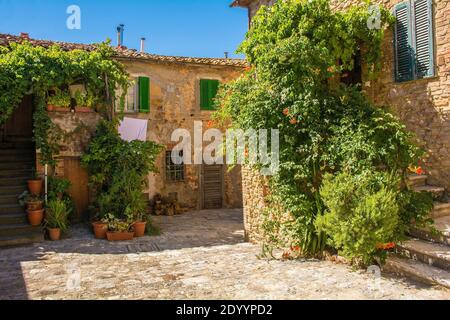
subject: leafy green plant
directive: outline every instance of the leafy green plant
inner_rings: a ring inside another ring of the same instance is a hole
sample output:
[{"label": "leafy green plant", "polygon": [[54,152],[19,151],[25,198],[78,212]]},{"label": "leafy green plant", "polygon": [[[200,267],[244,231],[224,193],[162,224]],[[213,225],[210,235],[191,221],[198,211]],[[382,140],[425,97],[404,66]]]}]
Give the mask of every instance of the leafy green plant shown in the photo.
[{"label": "leafy green plant", "polygon": [[77,91],[74,96],[77,106],[83,107],[87,107],[91,108],[95,107],[96,104],[98,99],[93,95],[89,93],[85,93],[78,91]]},{"label": "leafy green plant", "polygon": [[[399,230],[404,221],[398,217],[408,205],[399,205],[398,191],[404,191],[400,185],[394,188],[389,180],[382,178],[378,188],[361,199],[359,206],[349,208],[352,226],[366,230],[372,224],[371,219],[357,220],[366,213],[374,215],[372,220],[380,224],[383,236],[378,238],[369,232],[370,239],[364,238],[363,232],[354,237],[356,249],[342,236],[345,225],[335,230],[328,226],[327,221],[341,221],[336,209],[329,213],[331,200],[320,192],[327,174],[339,177],[342,172],[349,175],[348,180],[364,176],[364,172],[371,172],[377,177],[392,176],[395,181],[402,179],[409,165],[417,163],[424,153],[414,142],[415,138],[397,118],[385,107],[374,105],[361,89],[361,83],[349,86],[335,84],[335,80],[354,68],[357,57],[361,52],[369,78],[375,78],[381,67],[381,45],[385,37],[385,31],[394,20],[389,11],[381,7],[381,29],[368,29],[369,4],[363,0],[346,10],[332,11],[329,0],[287,0],[277,2],[271,7],[262,7],[254,18],[249,31],[238,52],[245,54],[251,65],[243,76],[236,80],[221,86],[215,103],[219,107],[213,118],[217,125],[242,129],[278,129],[280,138],[280,165],[278,173],[269,179],[270,194],[266,198],[267,207],[260,218],[265,255],[271,255],[274,249],[299,248],[302,256],[320,256],[327,244],[344,251],[348,255],[364,261],[370,260],[374,250],[373,241],[389,237],[392,228]],[[387,210],[395,207],[394,219],[385,216]],[[414,217],[427,211],[422,209],[414,212]],[[384,211],[373,212],[378,204]],[[265,164],[257,163],[256,169]],[[386,217],[386,225],[381,222]]]},{"label": "leafy green plant", "polygon": [[352,260],[356,264],[369,265],[375,262],[377,258],[385,258],[382,251],[377,250],[377,246],[381,243],[388,243],[396,240],[395,235],[399,221],[399,206],[396,200],[398,183],[387,173],[381,173],[365,172],[355,176],[344,172],[335,176],[330,174],[325,176],[320,193],[327,209],[324,214],[315,219],[318,230],[325,232],[330,238],[329,242],[333,247],[338,249],[342,255]]},{"label": "leafy green plant", "polygon": [[104,222],[108,224],[108,230],[111,232],[128,232],[130,231],[132,226],[132,222],[119,219],[113,214],[108,214],[103,220]]},{"label": "leafy green plant", "polygon": [[[114,97],[116,89],[120,87],[122,92],[120,100],[123,105],[129,82],[128,75],[123,65],[113,58],[115,52],[109,45],[109,41],[95,46],[95,50],[89,51],[78,50],[66,51],[56,45],[46,48],[32,45],[25,41],[21,43],[11,43],[8,47],[0,46],[0,126],[8,119],[26,94],[33,94],[35,110],[34,115],[34,137],[37,149],[41,149],[41,164],[55,165],[53,155],[59,151],[59,135],[54,133],[57,126],[52,122],[46,110],[46,93],[55,88],[64,88],[70,85],[81,81],[89,88],[89,92],[93,97],[98,98],[98,105],[110,106],[114,103],[113,99],[107,97]],[[67,106],[69,98],[65,92],[63,96],[49,97],[49,101],[61,105]],[[102,108],[110,118],[112,116],[106,111],[112,108]]]},{"label": "leafy green plant", "polygon": [[67,179],[53,176],[48,177],[48,195],[49,199],[54,199],[63,197],[68,191],[71,186],[71,182]]},{"label": "leafy green plant", "polygon": [[70,106],[71,102],[71,97],[70,92],[57,89],[55,94],[48,97],[47,100],[47,104],[50,105],[60,107],[64,107],[68,108]]},{"label": "leafy green plant", "polygon": [[82,158],[82,164],[89,172],[91,184],[98,193],[97,204],[100,211],[100,216],[104,216],[108,214],[113,213],[118,219],[128,219],[134,214],[138,219],[145,211],[142,196],[142,189],[146,184],[146,176],[151,172],[156,172],[155,159],[162,149],[162,147],[151,141],[136,141],[128,142],[122,140],[117,131],[117,121],[100,121],[95,136],[91,141],[86,152]]},{"label": "leafy green plant", "polygon": [[125,209],[125,215],[133,217],[133,220],[139,222],[145,222],[145,217],[147,210],[148,205],[144,198],[143,199],[142,191],[138,189],[128,189],[127,199],[128,199],[126,208]]},{"label": "leafy green plant", "polygon": [[55,200],[51,200],[47,203],[45,223],[48,228],[60,228],[63,233],[67,232],[69,226],[68,217],[70,213],[64,201],[57,199],[53,199]]}]

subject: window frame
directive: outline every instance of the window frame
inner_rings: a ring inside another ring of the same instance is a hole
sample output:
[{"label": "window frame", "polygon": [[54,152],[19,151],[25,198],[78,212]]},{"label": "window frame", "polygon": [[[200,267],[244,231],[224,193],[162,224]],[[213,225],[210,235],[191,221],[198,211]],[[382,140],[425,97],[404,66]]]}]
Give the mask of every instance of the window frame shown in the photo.
[{"label": "window frame", "polygon": [[[165,155],[165,178],[167,182],[174,183],[185,182],[186,180],[186,168],[184,163],[179,165],[173,163],[171,157],[173,150],[166,150]],[[183,150],[179,151],[182,157],[183,157]],[[181,178],[177,178],[179,173],[181,173]]]}]

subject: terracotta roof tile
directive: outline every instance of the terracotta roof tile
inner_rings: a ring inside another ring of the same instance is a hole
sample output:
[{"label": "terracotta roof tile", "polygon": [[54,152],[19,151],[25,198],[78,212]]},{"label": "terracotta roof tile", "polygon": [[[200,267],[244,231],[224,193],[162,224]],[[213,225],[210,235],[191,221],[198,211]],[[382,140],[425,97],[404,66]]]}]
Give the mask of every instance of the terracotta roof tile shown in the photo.
[{"label": "terracotta roof tile", "polygon": [[[123,48],[113,47],[117,54],[117,58],[124,58],[140,60],[144,60],[163,63],[201,64],[206,65],[228,66],[237,67],[246,67],[248,64],[246,60],[240,59],[210,58],[181,57],[177,56],[166,56],[146,53],[142,53],[136,50]],[[82,50],[91,51],[95,49],[95,44],[83,44],[34,39],[7,34],[0,34],[0,46],[7,46],[13,42],[20,42],[27,41],[36,46],[49,47],[53,45],[58,45],[64,50]]]}]

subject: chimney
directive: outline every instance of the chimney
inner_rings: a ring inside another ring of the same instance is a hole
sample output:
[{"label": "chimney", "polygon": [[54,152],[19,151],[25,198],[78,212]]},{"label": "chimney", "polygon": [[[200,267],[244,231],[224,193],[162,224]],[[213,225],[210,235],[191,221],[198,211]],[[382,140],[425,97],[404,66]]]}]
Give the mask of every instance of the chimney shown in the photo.
[{"label": "chimney", "polygon": [[146,38],[144,37],[143,36],[140,40],[140,52],[143,53],[145,52],[145,44]]},{"label": "chimney", "polygon": [[30,39],[29,34],[24,32],[21,32],[20,35],[20,37],[26,39]]},{"label": "chimney", "polygon": [[117,28],[117,38],[118,46],[120,49],[123,45],[123,40],[124,28],[124,24],[120,24]]},{"label": "chimney", "polygon": [[224,52],[225,58],[226,59],[228,59],[229,55],[229,52]]}]

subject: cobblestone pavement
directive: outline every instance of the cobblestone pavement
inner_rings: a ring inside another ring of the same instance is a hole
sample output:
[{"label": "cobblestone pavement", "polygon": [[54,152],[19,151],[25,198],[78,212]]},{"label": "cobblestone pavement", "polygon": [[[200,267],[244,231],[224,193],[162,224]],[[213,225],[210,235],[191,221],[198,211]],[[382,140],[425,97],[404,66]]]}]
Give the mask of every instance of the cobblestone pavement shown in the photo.
[{"label": "cobblestone pavement", "polygon": [[155,224],[161,227],[163,233],[159,236],[142,238],[131,242],[113,243],[93,239],[87,228],[75,227],[70,238],[59,242],[47,242],[34,246],[0,250],[0,299],[450,299],[450,292],[442,289],[422,286],[399,278],[387,276],[377,279],[362,271],[353,271],[347,266],[321,261],[270,261],[257,259],[260,247],[244,243],[242,213],[239,209],[195,212],[175,217],[155,217]]}]

